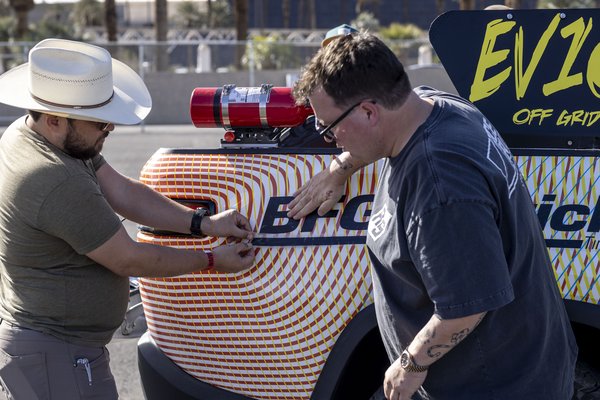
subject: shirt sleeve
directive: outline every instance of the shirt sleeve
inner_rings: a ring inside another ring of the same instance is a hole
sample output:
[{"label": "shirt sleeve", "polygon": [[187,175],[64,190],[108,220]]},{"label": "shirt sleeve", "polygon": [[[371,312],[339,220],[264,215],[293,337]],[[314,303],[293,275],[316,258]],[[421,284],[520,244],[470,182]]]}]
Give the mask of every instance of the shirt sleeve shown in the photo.
[{"label": "shirt sleeve", "polygon": [[499,230],[496,224],[492,206],[482,201],[470,201],[466,200],[441,205],[420,216],[413,224],[408,236],[408,241],[412,257],[425,285],[428,294],[435,306],[435,313],[445,319],[458,318],[499,308],[513,300],[514,296],[508,267],[503,251],[503,246]]},{"label": "shirt sleeve", "polygon": [[65,241],[79,254],[86,254],[102,245],[116,233],[121,226],[121,222],[104,197],[98,185],[91,177],[84,174],[69,177],[52,191],[45,200],[38,216],[38,222],[40,229]]},{"label": "shirt sleeve", "polygon": [[92,162],[93,167],[94,171],[96,171],[102,166],[107,163],[106,162],[106,161],[102,154],[98,154],[91,160]]}]

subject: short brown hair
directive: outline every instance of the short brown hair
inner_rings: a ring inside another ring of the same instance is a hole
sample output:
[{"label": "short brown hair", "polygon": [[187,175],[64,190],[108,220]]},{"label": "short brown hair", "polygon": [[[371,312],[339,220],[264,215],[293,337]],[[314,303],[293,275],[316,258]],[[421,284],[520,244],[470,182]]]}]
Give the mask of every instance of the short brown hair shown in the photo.
[{"label": "short brown hair", "polygon": [[357,33],[339,38],[320,50],[316,54],[306,66],[294,88],[293,94],[299,104],[307,102],[309,96],[321,86],[332,99],[338,107],[346,107],[358,101],[369,99],[374,99],[388,109],[394,109],[399,107],[403,104],[411,90],[410,82],[402,64],[388,46],[372,34],[364,33]]},{"label": "short brown hair", "polygon": [[30,115],[34,121],[37,122],[40,118],[42,114],[41,112],[30,110],[28,110],[29,117]]}]

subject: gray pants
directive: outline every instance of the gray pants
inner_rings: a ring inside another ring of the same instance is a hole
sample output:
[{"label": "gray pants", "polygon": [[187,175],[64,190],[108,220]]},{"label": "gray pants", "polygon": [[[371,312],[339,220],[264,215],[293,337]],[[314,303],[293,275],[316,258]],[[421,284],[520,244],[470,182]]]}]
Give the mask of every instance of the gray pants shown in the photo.
[{"label": "gray pants", "polygon": [[110,369],[108,350],[104,347],[90,347],[71,344],[46,334],[12,325],[5,321],[0,320],[0,399],[19,400],[113,400],[118,398],[115,381]]}]

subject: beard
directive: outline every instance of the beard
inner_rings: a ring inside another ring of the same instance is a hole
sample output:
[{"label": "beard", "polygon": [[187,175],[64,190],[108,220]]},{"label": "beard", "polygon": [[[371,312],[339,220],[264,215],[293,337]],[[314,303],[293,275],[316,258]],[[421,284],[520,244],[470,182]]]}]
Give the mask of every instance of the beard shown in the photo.
[{"label": "beard", "polygon": [[90,146],[85,143],[77,132],[73,128],[69,122],[69,131],[64,141],[63,146],[66,153],[75,158],[83,160],[91,159],[92,158],[99,154],[102,149],[102,140],[108,136],[109,132],[104,132],[103,136],[100,137],[94,145]]}]

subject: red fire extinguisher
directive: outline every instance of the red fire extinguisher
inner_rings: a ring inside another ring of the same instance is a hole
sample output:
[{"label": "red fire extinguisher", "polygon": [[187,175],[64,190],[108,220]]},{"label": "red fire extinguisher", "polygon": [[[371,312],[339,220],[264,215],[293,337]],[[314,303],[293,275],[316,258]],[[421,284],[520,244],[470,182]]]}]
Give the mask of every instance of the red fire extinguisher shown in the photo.
[{"label": "red fire extinguisher", "polygon": [[199,128],[222,127],[226,129],[245,128],[266,128],[289,127],[301,125],[313,112],[309,105],[296,105],[290,87],[274,87],[270,85],[263,85],[259,87],[237,87],[233,85],[226,85],[221,88],[207,88],[201,87],[195,88],[192,94],[190,104],[190,113],[193,124]]}]

